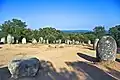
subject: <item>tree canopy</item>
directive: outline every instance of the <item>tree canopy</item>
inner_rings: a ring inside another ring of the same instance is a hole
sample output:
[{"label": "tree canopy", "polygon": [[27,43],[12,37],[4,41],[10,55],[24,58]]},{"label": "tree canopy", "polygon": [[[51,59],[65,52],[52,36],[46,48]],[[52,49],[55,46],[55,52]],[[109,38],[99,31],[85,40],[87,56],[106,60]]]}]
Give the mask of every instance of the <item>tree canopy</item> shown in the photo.
[{"label": "tree canopy", "polygon": [[[46,40],[48,39],[50,43],[53,43],[53,41],[61,39],[63,43],[65,40],[69,40],[73,41],[71,40],[79,41],[83,42],[83,41],[87,43],[88,40],[91,40],[92,42],[93,43],[95,39],[95,38],[99,38],[99,40],[102,36],[106,35],[106,31],[104,27],[105,26],[97,26],[92,30],[94,31],[83,33],[65,33],[61,31],[51,27],[40,28],[37,30],[38,29],[33,30],[29,28],[27,28],[26,22],[24,22],[20,20],[16,19],[12,19],[12,20],[5,21],[4,23],[0,25],[0,38],[5,37],[9,34],[11,34],[17,41],[18,39],[20,43],[22,41],[20,40],[24,37],[26,38],[29,43],[34,37],[38,42],[39,40],[39,38],[42,37]],[[111,27],[109,30],[109,35],[113,36],[117,42],[118,46],[120,46],[120,25],[116,25],[115,27]]]}]

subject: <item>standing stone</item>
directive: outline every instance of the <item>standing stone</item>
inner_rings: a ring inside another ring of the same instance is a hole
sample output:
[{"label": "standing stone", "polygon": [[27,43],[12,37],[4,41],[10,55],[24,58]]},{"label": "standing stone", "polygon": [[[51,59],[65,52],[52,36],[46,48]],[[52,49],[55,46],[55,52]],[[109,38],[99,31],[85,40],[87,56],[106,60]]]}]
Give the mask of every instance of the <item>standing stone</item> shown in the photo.
[{"label": "standing stone", "polygon": [[73,38],[72,43],[73,44],[75,44],[75,40]]},{"label": "standing stone", "polygon": [[43,44],[45,44],[45,42],[47,41],[43,40]]},{"label": "standing stone", "polygon": [[53,44],[55,44],[55,41],[53,41]]},{"label": "standing stone", "polygon": [[88,41],[88,45],[91,45],[91,41],[89,39]]},{"label": "standing stone", "polygon": [[2,37],[0,42],[6,43],[5,42],[5,37]]},{"label": "standing stone", "polygon": [[65,42],[69,45],[70,44],[70,40],[68,40]]},{"label": "standing stone", "polygon": [[59,39],[59,43],[60,45],[62,41],[60,40],[62,39]]},{"label": "standing stone", "polygon": [[59,42],[57,39],[56,41],[57,45]]},{"label": "standing stone", "polygon": [[70,39],[69,44],[72,44],[72,41]]},{"label": "standing stone", "polygon": [[8,65],[8,68],[11,74],[11,77],[16,79],[19,80],[16,78],[25,77],[32,77],[36,75],[40,67],[40,63],[38,59],[33,57],[34,58],[25,58],[21,57],[23,58],[17,58],[19,59],[16,58],[10,61]]},{"label": "standing stone", "polygon": [[47,44],[49,44],[49,40],[47,38],[46,43]]},{"label": "standing stone", "polygon": [[9,34],[8,33],[7,39],[7,43],[10,44],[12,43],[12,36]]},{"label": "standing stone", "polygon": [[43,43],[43,37],[40,37],[39,39],[39,43]]},{"label": "standing stone", "polygon": [[83,40],[82,44],[84,47],[85,44]]},{"label": "standing stone", "polygon": [[76,43],[78,46],[79,42],[80,41],[75,41],[75,45]]},{"label": "standing stone", "polygon": [[109,36],[103,36],[99,42],[98,43],[96,49],[96,56],[100,61],[104,60],[102,61],[115,61],[116,58],[117,46],[116,42],[113,37]]},{"label": "standing stone", "polygon": [[12,43],[14,43],[14,37],[12,35]]},{"label": "standing stone", "polygon": [[96,50],[97,42],[98,44],[99,39],[95,39],[93,46],[93,49]]},{"label": "standing stone", "polygon": [[26,38],[23,38],[22,40],[22,44],[26,44]]},{"label": "standing stone", "polygon": [[33,45],[34,44],[38,43],[37,42],[37,41],[34,37],[32,40]]},{"label": "standing stone", "polygon": [[16,41],[17,45],[19,42],[17,39]]}]

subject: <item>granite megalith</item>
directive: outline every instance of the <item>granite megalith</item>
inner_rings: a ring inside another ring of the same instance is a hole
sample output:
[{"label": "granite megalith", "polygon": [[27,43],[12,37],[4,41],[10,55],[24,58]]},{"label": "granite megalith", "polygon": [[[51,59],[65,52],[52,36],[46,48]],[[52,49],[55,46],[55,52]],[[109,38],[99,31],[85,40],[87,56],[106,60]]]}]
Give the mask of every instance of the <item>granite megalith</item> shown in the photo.
[{"label": "granite megalith", "polygon": [[33,57],[34,58],[17,58],[19,59],[16,58],[10,61],[8,65],[8,68],[11,74],[11,77],[14,78],[27,77],[32,77],[36,75],[40,67],[40,61],[38,59]]},{"label": "granite megalith", "polygon": [[116,42],[113,37],[109,36],[103,36],[99,41],[96,48],[96,57],[101,61],[115,61],[116,58],[117,46]]},{"label": "granite megalith", "polygon": [[97,44],[99,40],[98,38],[96,39],[95,40],[93,44],[93,49],[96,50]]}]

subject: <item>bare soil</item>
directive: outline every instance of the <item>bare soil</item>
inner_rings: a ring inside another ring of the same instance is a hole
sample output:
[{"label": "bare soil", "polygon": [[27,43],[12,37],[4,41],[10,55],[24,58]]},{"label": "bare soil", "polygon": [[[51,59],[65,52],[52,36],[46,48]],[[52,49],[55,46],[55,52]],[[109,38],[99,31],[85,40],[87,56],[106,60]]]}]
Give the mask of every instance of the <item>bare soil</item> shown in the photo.
[{"label": "bare soil", "polygon": [[[10,80],[10,74],[7,68],[7,64],[8,64],[10,60],[17,56],[31,56],[36,57],[41,61],[42,69],[39,70],[39,76],[32,78],[28,78],[18,79],[21,80],[116,80],[120,79],[120,63],[118,58],[115,62],[97,62],[97,60],[95,57],[95,50],[92,50],[92,47],[85,46],[79,45],[65,45],[62,47],[55,47],[60,45],[55,44],[48,45],[38,44],[35,45],[31,44],[14,44],[10,45],[6,44],[4,45],[2,45],[2,47],[0,50],[0,80]],[[116,55],[119,57],[119,54]],[[7,75],[7,79],[6,77]]]}]

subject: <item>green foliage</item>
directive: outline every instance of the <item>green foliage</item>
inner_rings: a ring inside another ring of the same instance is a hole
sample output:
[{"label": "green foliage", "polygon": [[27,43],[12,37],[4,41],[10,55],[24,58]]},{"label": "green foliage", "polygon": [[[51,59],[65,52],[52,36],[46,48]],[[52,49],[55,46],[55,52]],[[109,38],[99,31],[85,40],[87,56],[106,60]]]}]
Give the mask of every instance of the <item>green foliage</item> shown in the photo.
[{"label": "green foliage", "polygon": [[93,43],[94,43],[94,41],[97,37],[96,36],[93,32],[89,32],[84,34],[88,39],[89,40]]},{"label": "green foliage", "polygon": [[116,41],[118,46],[120,47],[120,25],[116,25],[116,26],[109,29],[109,33]]},{"label": "green foliage", "polygon": [[[5,21],[4,23],[0,25],[0,38],[5,37],[9,34],[10,34],[15,37],[15,39],[19,40],[20,43],[22,39],[24,36],[27,40],[27,42],[31,42],[31,41],[34,37],[38,42],[39,40],[39,38],[42,37],[46,40],[48,39],[49,41],[49,43],[53,43],[53,41],[61,39],[63,43],[65,40],[69,40],[68,39],[72,41],[72,40],[79,41],[87,43],[88,40],[91,40],[92,42],[93,43],[96,38],[100,38],[106,34],[105,29],[103,26],[96,26],[93,30],[93,32],[81,33],[64,33],[61,31],[51,27],[39,28],[39,30],[35,30],[37,29],[33,30],[28,28],[27,27],[26,23],[20,20],[16,19],[12,19],[12,20]],[[118,25],[109,29],[109,35],[113,36],[117,42],[118,46],[120,46],[120,25]]]},{"label": "green foliage", "polygon": [[96,37],[100,39],[100,38],[106,34],[105,28],[102,26],[97,26],[93,29],[95,36],[96,34]]},{"label": "green foliage", "polygon": [[39,31],[39,36],[44,37],[42,38],[47,39],[51,42],[53,42],[53,40],[56,40],[64,38],[63,37],[62,33],[63,34],[61,31],[54,29],[56,28],[49,27],[45,27],[47,28],[40,28]]},{"label": "green foliage", "polygon": [[25,36],[24,30],[25,32],[26,26],[27,26],[25,22],[20,21],[22,20],[15,19],[10,20],[12,21],[9,20],[4,22],[0,27],[1,32],[6,34],[3,35],[7,36],[9,34],[13,35],[15,38],[19,40],[22,36]]}]

